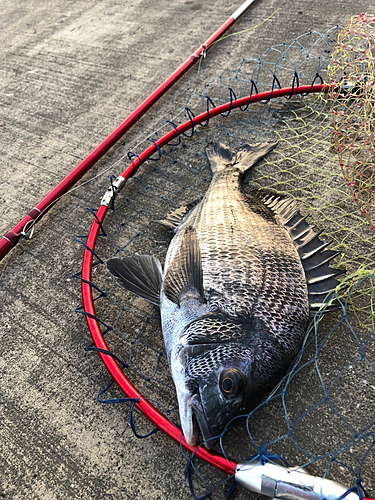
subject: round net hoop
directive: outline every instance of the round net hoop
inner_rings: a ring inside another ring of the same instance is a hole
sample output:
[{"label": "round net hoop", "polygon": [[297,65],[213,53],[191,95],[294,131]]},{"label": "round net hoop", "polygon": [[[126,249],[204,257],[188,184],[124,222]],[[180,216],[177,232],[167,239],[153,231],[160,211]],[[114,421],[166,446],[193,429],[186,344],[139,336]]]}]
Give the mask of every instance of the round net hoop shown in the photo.
[{"label": "round net hoop", "polygon": [[[131,383],[125,375],[110,352],[101,332],[95,311],[91,282],[91,274],[96,241],[99,234],[102,229],[102,224],[108,209],[106,205],[101,205],[94,218],[85,247],[82,268],[82,283],[81,287],[84,311],[88,327],[94,343],[103,362],[114,380],[136,408],[140,410],[150,421],[175,441],[188,450],[194,452],[195,456],[201,459],[225,473],[229,475],[234,474],[237,464],[223,455],[212,450],[210,451],[201,446],[193,447],[187,444],[181,430],[177,427],[144,398]],[[330,87],[322,84],[278,89],[274,89],[270,91],[234,100],[191,118],[179,127],[175,127],[169,132],[138,156],[120,176],[127,180],[134,175],[141,164],[167,144],[191,128],[217,116],[227,113],[234,109],[258,102],[293,95],[305,95],[327,91]]]}]

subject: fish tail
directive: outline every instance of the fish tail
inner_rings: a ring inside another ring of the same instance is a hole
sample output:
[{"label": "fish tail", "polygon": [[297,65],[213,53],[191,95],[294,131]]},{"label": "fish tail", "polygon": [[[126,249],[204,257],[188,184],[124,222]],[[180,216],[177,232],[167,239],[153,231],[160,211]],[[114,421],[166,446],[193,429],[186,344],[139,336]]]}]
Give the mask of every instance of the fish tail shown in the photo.
[{"label": "fish tail", "polygon": [[230,148],[219,142],[212,142],[207,146],[206,151],[207,156],[210,162],[211,169],[213,173],[217,172],[224,169],[229,165],[235,165],[239,169],[240,173],[244,173],[276,146],[277,142],[270,143],[263,141],[249,145],[244,145],[237,149]]}]

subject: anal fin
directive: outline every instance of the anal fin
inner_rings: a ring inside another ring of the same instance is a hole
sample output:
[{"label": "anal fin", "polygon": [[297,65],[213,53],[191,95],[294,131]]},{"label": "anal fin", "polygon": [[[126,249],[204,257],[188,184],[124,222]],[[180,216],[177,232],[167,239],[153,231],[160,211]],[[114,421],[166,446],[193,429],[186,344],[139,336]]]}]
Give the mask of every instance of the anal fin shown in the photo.
[{"label": "anal fin", "polygon": [[170,230],[174,231],[180,224],[184,218],[202,199],[197,199],[187,205],[178,207],[167,215],[165,219],[155,220],[154,222],[161,225]]},{"label": "anal fin", "polygon": [[166,274],[164,282],[164,293],[169,300],[179,305],[186,300],[194,298],[201,302],[205,302],[203,290],[203,273],[201,261],[201,255],[198,238],[195,230],[191,225],[185,229],[180,248],[169,268]]}]

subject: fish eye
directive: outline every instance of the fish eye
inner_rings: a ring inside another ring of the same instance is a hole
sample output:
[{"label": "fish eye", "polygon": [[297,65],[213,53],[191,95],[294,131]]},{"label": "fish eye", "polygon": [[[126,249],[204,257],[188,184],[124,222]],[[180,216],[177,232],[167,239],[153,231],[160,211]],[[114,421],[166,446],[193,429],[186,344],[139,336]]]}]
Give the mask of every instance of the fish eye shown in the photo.
[{"label": "fish eye", "polygon": [[244,385],[244,376],[239,370],[235,369],[227,369],[222,372],[220,378],[220,388],[223,393],[226,397],[231,398],[236,396],[242,392]]}]

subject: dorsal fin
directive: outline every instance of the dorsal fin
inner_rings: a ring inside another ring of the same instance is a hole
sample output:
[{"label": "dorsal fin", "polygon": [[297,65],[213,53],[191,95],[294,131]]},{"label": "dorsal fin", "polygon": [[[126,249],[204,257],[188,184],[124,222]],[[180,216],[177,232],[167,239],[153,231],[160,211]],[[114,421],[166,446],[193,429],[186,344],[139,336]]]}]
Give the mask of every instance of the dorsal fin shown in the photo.
[{"label": "dorsal fin", "polygon": [[136,258],[127,256],[122,259],[116,258],[110,259],[106,262],[107,270],[118,279],[120,286],[133,293],[158,306],[160,302],[160,292],[162,280],[162,270],[161,265],[157,258],[147,255],[143,255]]},{"label": "dorsal fin", "polygon": [[230,165],[235,165],[242,174],[274,148],[278,142],[269,143],[264,141],[250,145],[244,145],[239,148],[233,149],[219,142],[211,142],[206,148],[206,153],[210,163],[211,169],[213,173],[225,169]]},{"label": "dorsal fin", "polygon": [[289,199],[267,194],[266,196],[261,197],[262,202],[277,215],[280,221],[285,227],[298,251],[305,273],[309,296],[310,316],[313,316],[321,307],[325,306],[326,311],[336,310],[338,307],[334,300],[334,291],[339,283],[335,277],[345,272],[344,270],[334,269],[329,266],[330,261],[340,254],[325,248],[329,243],[323,242],[319,237],[320,233],[316,233],[297,209],[295,201]]},{"label": "dorsal fin", "polygon": [[201,255],[198,238],[195,229],[190,226],[185,229],[180,248],[168,270],[165,277],[163,290],[167,298],[173,302],[179,305],[185,300],[195,298],[201,302],[205,302],[203,290],[203,273],[201,261]]}]

